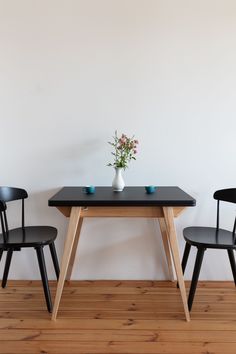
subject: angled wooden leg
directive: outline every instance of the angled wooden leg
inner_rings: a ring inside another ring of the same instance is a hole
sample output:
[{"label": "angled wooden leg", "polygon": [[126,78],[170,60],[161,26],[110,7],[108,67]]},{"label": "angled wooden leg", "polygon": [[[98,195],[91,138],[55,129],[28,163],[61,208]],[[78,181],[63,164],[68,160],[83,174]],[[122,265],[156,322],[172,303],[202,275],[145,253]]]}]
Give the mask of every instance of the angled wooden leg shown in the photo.
[{"label": "angled wooden leg", "polygon": [[81,230],[83,222],[83,218],[80,218],[79,223],[77,228],[77,232],[75,238],[72,250],[70,260],[68,267],[66,278],[66,280],[70,281],[73,268],[76,254],[78,244]]},{"label": "angled wooden leg", "polygon": [[56,320],[58,310],[62,293],[66,276],[68,267],[70,261],[71,253],[73,248],[73,244],[75,239],[79,222],[81,211],[81,207],[72,207],[71,210],[68,229],[67,235],[65,241],[64,249],[61,266],[59,279],[57,287],[55,299],[54,303],[52,316],[52,320]]},{"label": "angled wooden leg", "polygon": [[163,218],[159,218],[158,220],[162,237],[163,244],[166,257],[169,273],[171,281],[174,281],[174,275],[172,263],[170,248],[169,243],[167,229],[165,221]]},{"label": "angled wooden leg", "polygon": [[172,253],[173,260],[177,277],[184,309],[185,315],[187,321],[190,321],[190,317],[187,300],[186,291],[183,275],[180,259],[177,237],[175,228],[174,219],[173,208],[171,207],[163,207],[163,211],[168,231],[169,237],[169,241]]}]

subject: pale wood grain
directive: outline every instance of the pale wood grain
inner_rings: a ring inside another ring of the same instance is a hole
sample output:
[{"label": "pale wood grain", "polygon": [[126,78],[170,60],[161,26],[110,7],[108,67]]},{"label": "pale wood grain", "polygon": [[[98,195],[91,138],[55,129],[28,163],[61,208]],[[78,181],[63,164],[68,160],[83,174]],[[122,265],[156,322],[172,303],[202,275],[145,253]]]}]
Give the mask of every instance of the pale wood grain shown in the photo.
[{"label": "pale wood grain", "polygon": [[[132,281],[74,281],[66,283],[60,309],[60,318],[56,322],[50,320],[50,315],[45,309],[42,287],[40,282],[18,281],[9,281],[9,286],[5,289],[0,289],[0,353],[8,354],[38,353],[65,354],[71,353],[96,354],[108,353],[137,354],[191,354],[209,353],[216,354],[232,354],[236,352],[236,290],[233,282],[200,282],[191,314],[192,322],[186,322],[183,317],[182,304],[179,291],[172,282]],[[50,282],[54,294],[56,289],[56,282]]]}]

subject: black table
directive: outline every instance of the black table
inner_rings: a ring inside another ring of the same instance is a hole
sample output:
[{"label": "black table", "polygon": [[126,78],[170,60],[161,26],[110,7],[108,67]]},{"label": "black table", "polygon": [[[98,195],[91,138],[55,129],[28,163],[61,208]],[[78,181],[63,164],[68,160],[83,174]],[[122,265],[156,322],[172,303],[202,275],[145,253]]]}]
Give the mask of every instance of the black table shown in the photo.
[{"label": "black table", "polygon": [[96,192],[92,195],[85,194],[83,187],[64,187],[48,201],[49,206],[57,207],[66,217],[70,217],[67,235],[65,242],[60,273],[52,315],[52,319],[56,320],[61,297],[64,285],[65,279],[70,280],[73,267],[82,224],[85,217],[134,217],[157,218],[159,222],[161,232],[169,270],[172,281],[174,278],[172,264],[172,258],[176,273],[183,304],[186,320],[189,321],[190,317],[187,302],[186,292],[180,260],[178,245],[174,222],[174,217],[177,217],[186,207],[195,206],[196,202],[193,198],[178,187],[171,187],[158,187],[154,194],[147,194],[144,187],[127,187],[121,192],[114,192],[111,187],[96,187]]}]

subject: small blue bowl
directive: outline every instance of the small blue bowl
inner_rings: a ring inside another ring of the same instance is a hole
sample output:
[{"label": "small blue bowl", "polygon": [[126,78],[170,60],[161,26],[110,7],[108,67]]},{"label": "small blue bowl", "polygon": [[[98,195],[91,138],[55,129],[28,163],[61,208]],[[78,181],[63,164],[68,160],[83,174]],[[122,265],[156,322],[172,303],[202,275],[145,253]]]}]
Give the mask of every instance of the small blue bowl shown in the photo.
[{"label": "small blue bowl", "polygon": [[156,186],[150,185],[149,186],[145,186],[145,189],[147,194],[151,194],[155,192],[156,190]]},{"label": "small blue bowl", "polygon": [[84,190],[86,194],[94,194],[96,189],[95,186],[91,185],[89,186],[84,187]]}]

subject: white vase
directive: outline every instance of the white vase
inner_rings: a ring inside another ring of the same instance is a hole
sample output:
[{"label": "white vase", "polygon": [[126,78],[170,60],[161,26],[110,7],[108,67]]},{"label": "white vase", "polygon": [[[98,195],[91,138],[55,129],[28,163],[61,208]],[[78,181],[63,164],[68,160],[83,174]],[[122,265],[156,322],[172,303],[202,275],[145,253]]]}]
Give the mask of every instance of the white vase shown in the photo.
[{"label": "white vase", "polygon": [[115,176],[112,183],[113,190],[116,192],[120,192],[124,190],[125,185],[122,175],[122,168],[115,168]]}]

